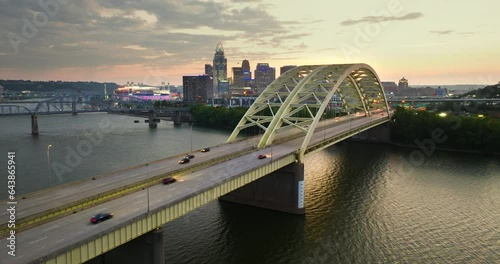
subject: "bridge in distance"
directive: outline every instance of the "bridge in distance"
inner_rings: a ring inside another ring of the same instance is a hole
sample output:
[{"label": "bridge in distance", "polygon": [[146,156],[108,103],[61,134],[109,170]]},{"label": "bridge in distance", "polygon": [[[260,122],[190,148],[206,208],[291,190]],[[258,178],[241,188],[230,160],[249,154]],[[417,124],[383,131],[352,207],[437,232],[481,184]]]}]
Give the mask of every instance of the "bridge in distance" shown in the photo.
[{"label": "bridge in distance", "polygon": [[[390,120],[390,112],[377,75],[371,67],[365,64],[343,64],[339,65],[308,65],[295,68],[282,75],[261,94],[247,112],[233,132],[227,143],[212,147],[210,152],[198,153],[190,163],[182,165],[177,163],[180,156],[164,159],[141,166],[119,171],[100,177],[66,185],[27,195],[22,200],[18,200],[16,244],[16,257],[9,256],[7,247],[2,248],[0,259],[2,263],[28,263],[35,262],[58,263],[81,263],[97,257],[132,240],[149,234],[168,222],[220,197],[239,202],[231,194],[254,184],[265,184],[272,181],[281,188],[274,190],[281,197],[270,197],[248,202],[257,206],[300,214],[304,213],[303,198],[303,156],[325,148],[361,132],[382,125]],[[334,93],[338,93],[346,107],[347,116],[327,118],[331,99]],[[97,225],[90,225],[88,217],[102,211],[114,212],[114,218]],[[236,139],[240,131],[255,126],[261,128],[265,133],[256,137],[240,140]],[[180,182],[167,186],[159,185],[161,178],[174,175]],[[0,214],[3,235],[7,236],[5,207]],[[257,155],[266,155],[267,159],[257,159]],[[274,200],[279,200],[277,205],[268,205]],[[156,259],[154,263],[162,263],[162,259]]]}]

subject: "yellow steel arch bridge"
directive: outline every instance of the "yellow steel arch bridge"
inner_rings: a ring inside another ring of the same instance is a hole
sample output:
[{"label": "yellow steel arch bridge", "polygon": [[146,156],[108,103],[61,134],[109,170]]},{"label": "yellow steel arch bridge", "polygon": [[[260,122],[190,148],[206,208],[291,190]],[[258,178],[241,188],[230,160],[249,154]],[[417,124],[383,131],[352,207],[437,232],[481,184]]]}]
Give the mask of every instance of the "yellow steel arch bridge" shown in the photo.
[{"label": "yellow steel arch bridge", "polygon": [[349,114],[359,110],[367,117],[376,109],[387,111],[389,117],[389,107],[379,78],[373,68],[366,64],[354,64],[308,65],[295,67],[281,75],[264,90],[248,110],[230,136],[228,142],[234,141],[242,129],[257,126],[265,132],[257,146],[262,147],[271,145],[276,135],[279,131],[291,128],[297,128],[303,130],[306,134],[299,153],[299,161],[303,158],[306,148],[321,118],[335,94],[341,99],[343,109]]}]

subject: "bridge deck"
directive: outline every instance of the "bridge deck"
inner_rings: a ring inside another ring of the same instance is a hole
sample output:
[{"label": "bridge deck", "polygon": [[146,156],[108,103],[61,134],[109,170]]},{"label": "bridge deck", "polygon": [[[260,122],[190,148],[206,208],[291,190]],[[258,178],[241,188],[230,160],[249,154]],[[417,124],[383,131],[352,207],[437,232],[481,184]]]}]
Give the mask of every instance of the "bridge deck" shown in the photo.
[{"label": "bridge deck", "polygon": [[[56,256],[65,252],[71,251],[76,247],[86,247],[93,239],[115,233],[115,237],[124,237],[129,240],[133,238],[130,225],[134,222],[145,220],[139,229],[144,230],[151,228],[158,219],[152,217],[151,212],[161,210],[192,198],[196,195],[226,183],[249,171],[263,169],[268,173],[277,169],[284,164],[294,162],[297,148],[302,143],[302,138],[296,138],[271,147],[258,150],[214,165],[210,167],[202,168],[179,177],[179,182],[168,186],[156,185],[146,190],[140,191],[75,213],[17,234],[16,243],[17,256],[13,258],[7,254],[8,248],[4,247],[1,251],[0,262],[5,263],[24,263]],[[89,181],[46,192],[38,193],[24,200],[27,208],[34,210],[36,204],[45,203],[49,200],[55,200],[55,193],[59,191],[59,195],[74,195],[68,188],[77,188],[81,185],[89,184],[87,191],[96,188],[107,188],[105,182],[109,177],[111,184],[121,181],[128,181],[142,176],[147,177],[146,167],[139,167],[127,171],[123,173],[100,178],[94,181]],[[316,132],[309,146],[313,146],[367,124],[388,119],[382,115],[373,117],[361,118],[346,122],[340,122],[334,127]],[[238,153],[251,143],[244,141],[234,144],[224,144],[212,149],[204,158],[201,153],[186,165],[195,167],[199,162],[207,161],[224,153]],[[150,175],[160,175],[168,169],[177,168],[184,165],[177,164],[177,157],[152,164],[148,167]],[[103,211],[112,211],[116,217],[110,220],[94,226],[89,223],[90,216]],[[192,202],[193,205],[179,211],[172,211],[172,216],[167,216],[172,219],[204,204],[197,200]],[[255,158],[259,154],[265,154],[271,157],[262,161]],[[110,245],[119,246],[118,241],[108,242]],[[150,213],[146,212],[149,201]],[[149,200],[145,197],[149,191]],[[65,200],[62,196],[56,200]],[[49,197],[41,199],[35,202],[40,197]],[[219,196],[204,200],[215,199]],[[81,190],[81,194],[87,193]],[[83,255],[81,259],[87,259]],[[117,179],[112,177],[121,177]]]}]

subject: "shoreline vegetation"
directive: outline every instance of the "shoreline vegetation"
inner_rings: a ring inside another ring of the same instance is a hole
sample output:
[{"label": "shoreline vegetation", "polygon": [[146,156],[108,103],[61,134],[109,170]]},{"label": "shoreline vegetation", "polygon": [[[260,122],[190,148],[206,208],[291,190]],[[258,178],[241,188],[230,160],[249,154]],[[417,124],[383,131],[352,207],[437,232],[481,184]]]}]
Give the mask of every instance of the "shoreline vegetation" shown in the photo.
[{"label": "shoreline vegetation", "polygon": [[442,150],[486,154],[500,153],[500,119],[496,119],[487,117],[473,117],[458,115],[451,113],[445,115],[427,111],[419,111],[397,107],[395,113],[391,119],[390,125],[391,143],[403,146],[410,146],[420,148],[426,144],[433,144],[436,149]]},{"label": "shoreline vegetation", "polygon": [[[391,137],[389,144],[397,147],[416,148],[421,148],[430,144],[437,150],[483,154],[500,155],[500,119],[485,117],[471,117],[449,113],[444,116],[434,112],[426,111],[420,111],[398,107],[389,124]],[[232,108],[215,107],[200,105],[196,105],[191,108],[191,113],[195,118],[197,125],[217,129],[230,130],[231,132],[244,115],[247,109],[242,107]],[[245,133],[249,135],[259,133],[258,129],[251,128]]]}]

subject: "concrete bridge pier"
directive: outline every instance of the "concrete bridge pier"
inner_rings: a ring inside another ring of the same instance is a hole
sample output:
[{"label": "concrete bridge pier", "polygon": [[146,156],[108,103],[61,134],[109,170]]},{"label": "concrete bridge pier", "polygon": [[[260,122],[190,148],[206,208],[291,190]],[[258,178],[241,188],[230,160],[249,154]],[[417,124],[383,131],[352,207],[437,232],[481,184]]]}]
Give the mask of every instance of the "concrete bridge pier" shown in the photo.
[{"label": "concrete bridge pier", "polygon": [[156,114],[153,110],[149,111],[149,116],[148,114],[149,120],[149,127],[152,128],[156,128],[157,126],[157,119]]},{"label": "concrete bridge pier", "polygon": [[299,162],[288,165],[261,178],[237,189],[219,198],[220,200],[238,203],[279,211],[295,214],[305,214],[304,201],[304,164]]},{"label": "concrete bridge pier", "polygon": [[77,115],[78,113],[76,109],[76,103],[74,100],[72,103],[72,113],[73,115]]},{"label": "concrete bridge pier", "polygon": [[164,240],[162,228],[158,228],[139,237],[123,245],[86,262],[86,264],[135,264],[139,263],[150,264],[165,264]]},{"label": "concrete bridge pier", "polygon": [[38,125],[37,115],[31,115],[31,123],[32,131],[32,135],[37,135],[39,134],[39,130]]},{"label": "concrete bridge pier", "polygon": [[176,111],[173,118],[174,124],[175,125],[181,125],[182,123],[182,112],[180,111]]}]

